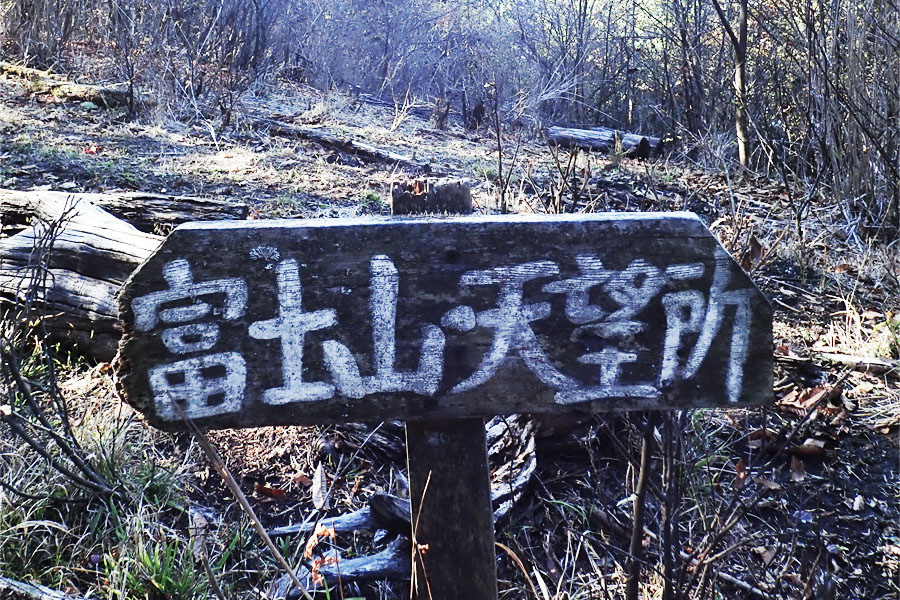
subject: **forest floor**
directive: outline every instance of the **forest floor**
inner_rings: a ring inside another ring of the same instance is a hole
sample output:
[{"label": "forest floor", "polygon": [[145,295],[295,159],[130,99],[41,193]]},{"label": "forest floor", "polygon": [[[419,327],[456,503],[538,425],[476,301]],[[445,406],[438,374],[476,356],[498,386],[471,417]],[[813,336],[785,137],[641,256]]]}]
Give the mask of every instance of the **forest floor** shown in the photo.
[{"label": "forest floor", "polygon": [[[712,598],[900,598],[900,316],[900,255],[896,246],[862,240],[848,224],[838,202],[824,196],[812,198],[798,221],[802,193],[761,176],[740,176],[703,168],[681,155],[638,161],[619,156],[552,153],[533,131],[507,130],[503,170],[513,173],[506,195],[511,212],[586,211],[695,211],[754,278],[775,307],[775,394],[772,405],[761,409],[693,410],[676,417],[683,438],[680,551],[690,554],[720,532],[708,560],[708,582],[697,567],[688,569],[684,586]],[[497,212],[499,168],[495,138],[486,131],[469,133],[453,123],[445,132],[416,116],[303,87],[259,88],[244,98],[233,124],[224,134],[208,121],[180,122],[163,114],[133,119],[124,113],[33,94],[17,80],[0,78],[0,188],[84,191],[136,190],[247,201],[253,218],[389,215],[391,186],[418,174],[308,141],[270,135],[255,119],[271,117],[347,137],[429,162],[432,172],[470,180],[477,212]],[[201,507],[210,528],[203,536],[210,565],[228,597],[266,597],[279,573],[225,487],[189,435],[164,434],[151,429],[116,398],[110,367],[69,356],[58,375],[88,449],[109,439],[122,441],[114,452],[129,502],[109,501],[75,489],[24,452],[5,426],[0,432],[0,576],[32,581],[91,598],[202,598],[211,593],[189,525]],[[641,415],[613,415],[538,433],[538,468],[527,491],[497,529],[497,539],[519,555],[524,571],[503,553],[498,564],[502,598],[621,598],[625,562]],[[311,490],[319,466],[331,487],[331,515],[358,508],[376,490],[403,494],[404,455],[394,446],[365,445],[366,433],[346,428],[285,427],[213,432],[209,436],[267,527],[301,521],[315,510]],[[657,597],[660,589],[659,499],[651,496],[644,543],[647,561],[642,597]],[[406,583],[351,584],[330,597],[400,598],[408,594]],[[355,534],[335,541],[345,556],[378,548],[378,542]],[[307,539],[301,536],[281,541],[281,551],[298,561]],[[866,357],[894,361],[892,369],[868,370],[859,364]],[[402,446],[402,430],[388,423],[382,433]]]}]

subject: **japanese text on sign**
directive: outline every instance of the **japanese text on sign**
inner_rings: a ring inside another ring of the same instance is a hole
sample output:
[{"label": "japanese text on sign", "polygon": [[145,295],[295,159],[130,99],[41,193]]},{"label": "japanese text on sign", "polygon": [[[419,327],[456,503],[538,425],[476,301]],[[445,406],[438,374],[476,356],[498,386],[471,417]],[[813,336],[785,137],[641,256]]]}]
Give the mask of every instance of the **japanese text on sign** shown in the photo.
[{"label": "japanese text on sign", "polygon": [[[730,340],[725,387],[728,402],[736,404],[740,397],[749,341],[752,288],[731,289],[730,258],[719,248],[714,261],[658,266],[637,258],[622,270],[608,269],[597,256],[585,253],[573,256],[574,277],[560,277],[560,263],[544,260],[465,271],[456,283],[460,291],[486,285],[497,292],[492,308],[477,311],[464,303],[445,311],[436,323],[421,323],[418,366],[412,370],[397,370],[396,325],[401,275],[389,255],[377,254],[370,258],[368,315],[371,323],[371,365],[372,375],[361,375],[361,364],[338,335],[320,342],[328,377],[316,382],[304,378],[304,352],[309,332],[338,332],[341,326],[337,308],[304,306],[300,266],[295,259],[278,260],[274,265],[277,302],[268,318],[249,321],[246,334],[254,340],[279,340],[281,385],[262,390],[260,402],[275,405],[322,401],[337,396],[358,399],[368,395],[401,392],[433,397],[445,384],[450,395],[477,389],[513,360],[520,360],[540,382],[554,390],[555,403],[567,405],[611,398],[656,398],[674,381],[694,378],[726,322],[726,311],[734,317],[728,321]],[[248,282],[238,277],[197,281],[188,261],[180,257],[164,264],[163,273],[167,288],[131,299],[136,331],[157,332],[172,360],[152,366],[146,374],[158,416],[170,421],[240,412],[249,374],[245,355],[221,347],[220,324],[244,318],[248,300]],[[602,347],[578,355],[577,362],[596,370],[590,382],[565,371],[548,357],[533,324],[549,317],[553,309],[546,297],[563,296],[566,320],[575,328],[571,339],[586,332],[603,341]],[[488,329],[492,340],[476,368],[460,381],[444,382],[446,336]],[[640,315],[657,298],[665,314],[665,332],[655,360],[655,377],[632,381],[623,367],[640,360],[642,349],[635,339],[647,326]],[[543,302],[529,299],[525,288],[537,283],[544,294]],[[691,283],[712,278],[707,290],[691,289]],[[278,256],[274,248],[260,247],[254,253]],[[600,293],[605,303],[595,302]]]}]

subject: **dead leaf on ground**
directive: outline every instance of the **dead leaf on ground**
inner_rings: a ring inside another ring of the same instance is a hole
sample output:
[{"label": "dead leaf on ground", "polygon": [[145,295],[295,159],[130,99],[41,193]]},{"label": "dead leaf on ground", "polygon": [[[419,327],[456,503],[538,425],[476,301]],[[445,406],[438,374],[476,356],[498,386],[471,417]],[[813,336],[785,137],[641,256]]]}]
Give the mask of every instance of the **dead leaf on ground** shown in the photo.
[{"label": "dead leaf on ground", "polygon": [[758,449],[776,440],[778,436],[775,432],[767,428],[761,428],[751,432],[748,436],[748,447],[755,449]]},{"label": "dead leaf on ground", "polygon": [[293,476],[292,480],[296,484],[301,485],[305,487],[310,487],[313,483],[311,479],[304,473],[298,473]]},{"label": "dead leaf on ground", "polygon": [[796,446],[798,445],[791,446],[784,451],[793,456],[819,456],[825,453],[825,441],[822,440],[809,438],[804,441],[802,445]]},{"label": "dead leaf on ground", "polygon": [[327,484],[323,464],[320,462],[317,467],[312,480],[311,492],[313,503],[316,509],[323,510],[328,509]]},{"label": "dead leaf on ground", "polygon": [[813,388],[809,388],[802,390],[794,390],[776,402],[778,405],[798,414],[803,415],[824,396],[829,393],[830,388],[823,386]]},{"label": "dead leaf on ground", "polygon": [[254,485],[254,489],[257,494],[268,497],[274,499],[283,499],[286,495],[286,491],[281,489],[275,488],[270,487],[256,482]]},{"label": "dead leaf on ground", "polygon": [[754,477],[752,480],[764,488],[771,491],[778,491],[782,489],[781,485],[777,483],[767,479],[758,477]]},{"label": "dead leaf on ground", "polygon": [[835,266],[831,271],[837,274],[853,272],[857,269],[851,264],[847,263],[843,263]]},{"label": "dead leaf on ground", "polygon": [[735,490],[739,490],[743,488],[746,482],[747,476],[747,471],[746,464],[743,458],[740,458],[738,462],[735,466],[736,476],[732,486]]},{"label": "dead leaf on ground", "polygon": [[751,550],[756,556],[760,558],[764,565],[769,565],[773,560],[776,554],[776,549],[763,546],[758,546],[751,549]]}]

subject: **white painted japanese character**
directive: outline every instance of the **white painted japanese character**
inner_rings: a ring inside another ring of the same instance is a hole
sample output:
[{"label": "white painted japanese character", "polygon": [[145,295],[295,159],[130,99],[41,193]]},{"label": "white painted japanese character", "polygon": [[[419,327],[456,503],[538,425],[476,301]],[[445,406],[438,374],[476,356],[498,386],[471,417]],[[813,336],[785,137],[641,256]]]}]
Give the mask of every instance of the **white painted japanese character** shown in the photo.
[{"label": "white painted japanese character", "polygon": [[174,421],[184,418],[195,419],[240,411],[246,379],[246,367],[243,357],[234,351],[196,357],[158,366],[149,369],[149,381],[158,416],[163,420]]},{"label": "white painted japanese character", "polygon": [[523,287],[526,281],[559,274],[558,265],[549,261],[538,261],[513,266],[465,272],[460,279],[460,285],[500,285],[497,308],[482,311],[476,315],[470,307],[458,307],[447,313],[442,320],[445,326],[452,326],[465,331],[475,325],[495,329],[491,346],[481,363],[472,375],[452,388],[453,393],[469,390],[488,381],[496,372],[511,352],[517,352],[532,372],[545,384],[560,389],[576,388],[578,383],[555,368],[542,349],[530,323],[548,317],[551,310],[550,302],[524,304]]},{"label": "white painted japanese character", "polygon": [[297,262],[294,258],[278,263],[275,269],[277,281],[279,306],[277,317],[252,323],[249,328],[249,336],[255,339],[281,339],[281,349],[283,386],[264,390],[262,398],[265,403],[275,405],[297,402],[323,400],[331,397],[334,393],[334,386],[324,382],[304,382],[303,377],[303,354],[305,335],[309,332],[333,326],[337,323],[336,312],[333,308],[304,313],[302,305],[302,289]]},{"label": "white painted japanese character", "polygon": [[323,348],[326,365],[332,374],[338,391],[345,396],[356,398],[375,393],[410,392],[430,396],[437,392],[443,373],[443,357],[445,338],[442,330],[435,325],[427,324],[423,326],[421,353],[417,370],[410,372],[400,372],[395,369],[396,343],[396,317],[399,282],[398,271],[387,255],[376,255],[371,259],[370,312],[372,317],[373,349],[375,376],[361,377],[356,360],[348,348],[338,341],[330,340],[323,342]]},{"label": "white painted japanese character", "polygon": [[[731,280],[731,257],[720,247],[716,252],[714,274],[707,301],[699,291],[683,291],[666,294],[662,299],[667,321],[661,371],[659,381],[661,386],[669,384],[676,378],[689,379],[695,375],[706,358],[713,341],[721,328],[726,307],[734,307],[734,317],[731,335],[730,352],[726,380],[729,403],[738,403],[742,388],[744,367],[747,357],[751,312],[750,301],[753,289],[725,290]],[[695,344],[683,365],[679,356],[686,334],[698,334]]]},{"label": "white painted japanese character", "polygon": [[601,306],[590,303],[589,295],[592,288],[605,282],[614,273],[605,269],[602,263],[596,256],[587,254],[578,254],[575,259],[581,273],[577,277],[549,283],[544,286],[543,290],[549,293],[562,293],[566,295],[566,315],[571,322],[578,325],[600,321],[607,313]]},{"label": "white painted japanese character", "polygon": [[599,352],[584,354],[578,358],[578,363],[600,365],[600,378],[599,385],[579,387],[575,389],[558,391],[555,396],[555,402],[562,404],[568,404],[608,398],[651,398],[658,397],[661,393],[651,384],[624,384],[620,382],[621,368],[623,364],[637,362],[637,353],[623,351],[612,347],[608,347]]},{"label": "white painted japanese character", "polygon": [[[184,259],[176,259],[164,264],[163,275],[170,288],[132,299],[135,329],[139,331],[151,331],[161,322],[168,324],[189,323],[203,318],[211,313],[220,314],[224,320],[232,320],[242,317],[246,306],[247,296],[246,282],[239,278],[220,279],[206,282],[194,282],[189,262]],[[192,324],[172,328],[165,331],[162,337],[164,344],[172,353],[181,354],[210,349],[218,341],[218,327],[213,324]],[[224,294],[222,309],[213,308],[209,302],[201,301],[199,297]],[[161,307],[166,304],[187,300],[192,303],[166,308]]]},{"label": "white painted japanese character", "polygon": [[[622,383],[620,379],[623,364],[637,362],[637,354],[627,348],[633,344],[633,336],[645,329],[645,323],[634,319],[660,291],[665,282],[660,270],[641,259],[634,260],[625,270],[618,272],[606,269],[595,255],[582,254],[575,257],[580,273],[575,277],[547,284],[543,290],[552,293],[564,293],[566,297],[566,315],[573,324],[580,325],[572,334],[574,340],[587,331],[612,343],[599,352],[591,352],[578,357],[579,363],[599,365],[599,383],[556,392],[556,403],[567,404],[607,398],[638,397],[655,397],[659,395],[658,389],[648,383]],[[599,305],[591,304],[589,297],[591,289],[600,285],[605,293],[619,307],[609,313]]]}]

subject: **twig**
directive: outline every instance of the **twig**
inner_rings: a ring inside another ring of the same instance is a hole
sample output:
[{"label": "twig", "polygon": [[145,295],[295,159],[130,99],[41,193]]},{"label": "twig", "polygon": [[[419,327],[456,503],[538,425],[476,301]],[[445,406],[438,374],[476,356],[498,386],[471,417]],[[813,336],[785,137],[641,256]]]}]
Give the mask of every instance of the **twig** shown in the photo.
[{"label": "twig", "polygon": [[[709,575],[710,563],[708,559],[713,550],[730,530],[739,523],[742,516],[768,491],[764,488],[760,488],[751,498],[743,499],[736,493],[726,508],[720,514],[728,513],[723,525],[715,533],[710,533],[689,557],[692,562],[696,561],[701,568],[694,571],[691,581],[696,581],[698,570],[702,572],[701,581],[705,582]],[[764,468],[781,455],[804,425],[816,411],[821,404],[833,398],[840,390],[844,382],[853,369],[846,369],[831,388],[818,399],[808,410],[806,414],[793,428],[791,432],[781,443],[770,460],[759,468]]]},{"label": "twig", "polygon": [[[197,441],[215,470],[221,477],[231,491],[238,503],[251,520],[252,525],[282,569],[286,572],[293,584],[301,593],[306,600],[312,600],[312,598],[301,583],[293,569],[286,561],[265,530],[246,497],[218,454],[201,430],[189,419],[185,417],[184,421]],[[173,401],[173,406],[179,407],[177,403]]]},{"label": "twig", "polygon": [[9,370],[19,392],[25,399],[32,412],[44,428],[45,432],[51,437],[66,457],[84,474],[85,478],[91,482],[91,488],[110,495],[113,491],[105,480],[84,460],[76,449],[67,440],[57,433],[35,400],[29,384],[22,375],[17,362],[11,353],[5,349],[0,349],[0,357]]},{"label": "twig", "polygon": [[872,373],[900,378],[900,361],[876,357],[868,357],[835,353],[826,353],[817,353],[817,356],[834,363],[842,364],[849,366],[852,370],[867,373]]},{"label": "twig", "polygon": [[0,597],[6,598],[10,597],[15,598],[23,597],[33,600],[77,600],[76,598],[38,584],[29,584],[10,579],[0,576]]},{"label": "twig", "polygon": [[[760,598],[767,599],[773,598],[771,594],[753,585],[724,572],[719,571],[714,574],[715,577],[724,581]],[[680,555],[683,560],[687,560],[696,565],[696,559],[692,559],[688,553],[680,552]]]},{"label": "twig", "polygon": [[495,542],[496,546],[506,552],[516,564],[525,577],[536,599],[539,599],[540,597],[534,584],[524,565],[520,559],[511,548],[499,542]]},{"label": "twig", "polygon": [[626,589],[626,600],[637,600],[639,589],[640,574],[642,558],[643,526],[651,458],[651,447],[654,440],[654,428],[659,418],[658,412],[648,413],[648,420],[643,435],[641,453],[641,460],[639,474],[634,496],[632,534],[630,546],[630,560],[628,570],[628,581]]},{"label": "twig", "polygon": [[431,478],[431,472],[429,472],[423,490],[415,520],[412,526],[412,551],[412,566],[410,592],[410,599],[413,598],[417,583],[415,566],[417,556],[420,561],[424,577],[429,600],[433,600],[427,574],[425,570],[425,564],[420,551],[425,549],[421,549],[417,538],[418,526]]},{"label": "twig", "polygon": [[75,473],[53,458],[49,452],[43,445],[28,434],[18,422],[18,415],[11,415],[8,417],[3,417],[1,420],[7,424],[13,431],[19,437],[49,464],[60,473],[69,478],[76,483],[97,492],[108,493],[112,491]]}]

